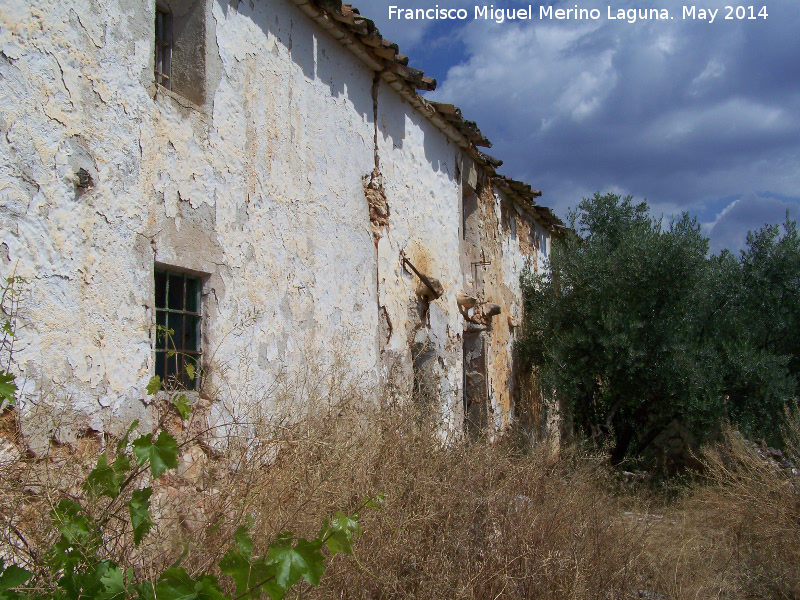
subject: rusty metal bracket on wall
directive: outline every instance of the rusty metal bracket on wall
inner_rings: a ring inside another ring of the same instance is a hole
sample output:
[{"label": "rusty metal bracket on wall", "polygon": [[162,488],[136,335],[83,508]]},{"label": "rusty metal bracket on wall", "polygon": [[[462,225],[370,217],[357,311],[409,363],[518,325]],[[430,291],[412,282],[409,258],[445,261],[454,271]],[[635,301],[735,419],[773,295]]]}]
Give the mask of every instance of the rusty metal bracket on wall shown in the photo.
[{"label": "rusty metal bracket on wall", "polygon": [[406,255],[401,255],[401,263],[404,269],[407,265],[413,271],[422,282],[430,291],[434,299],[438,298],[442,294],[436,290],[430,280],[417,269],[405,256]]}]

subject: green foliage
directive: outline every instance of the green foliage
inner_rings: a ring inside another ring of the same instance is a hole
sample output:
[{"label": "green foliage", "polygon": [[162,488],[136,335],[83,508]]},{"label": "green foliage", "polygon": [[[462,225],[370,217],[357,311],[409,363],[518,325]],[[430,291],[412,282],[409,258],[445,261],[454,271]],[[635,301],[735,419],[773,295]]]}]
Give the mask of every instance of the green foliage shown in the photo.
[{"label": "green foliage", "polygon": [[320,552],[323,542],[317,539],[310,542],[303,538],[296,541],[290,535],[282,534],[275,544],[270,547],[267,559],[269,564],[275,565],[276,569],[275,581],[281,587],[287,589],[291,587],[302,577],[312,585],[318,584],[324,570],[324,557]]},{"label": "green foliage", "polygon": [[16,394],[18,390],[14,376],[11,372],[16,334],[16,324],[17,314],[25,281],[22,277],[13,276],[6,278],[0,288],[0,330],[1,334],[0,339],[0,405],[5,402],[13,406],[16,402]]},{"label": "green foliage", "polygon": [[277,584],[275,566],[263,560],[253,560],[252,555],[253,542],[246,528],[242,526],[237,530],[235,537],[236,548],[231,548],[219,563],[221,572],[232,577],[236,586],[236,595],[240,598],[260,598],[262,588],[274,600],[280,600],[286,591]]},{"label": "green foliage", "polygon": [[[246,526],[242,525],[235,532],[232,545],[218,565],[220,573],[232,580],[237,593],[232,597],[226,594],[224,585],[211,573],[190,574],[176,563],[152,580],[137,580],[133,567],[124,571],[102,551],[104,524],[114,515],[113,507],[127,501],[130,520],[127,524],[136,546],[140,545],[154,524],[149,505],[154,489],[148,486],[136,489],[139,478],[148,469],[155,480],[177,465],[179,449],[176,440],[163,430],[154,441],[153,434],[142,435],[128,442],[138,423],[134,422],[115,446],[116,455],[111,463],[107,452],[102,452],[82,487],[92,499],[108,498],[105,508],[99,516],[93,514],[79,498],[62,498],[51,512],[50,517],[60,536],[45,555],[36,575],[16,565],[5,565],[0,558],[0,600],[36,600],[47,598],[70,600],[237,600],[262,597],[263,591],[273,600],[281,600],[289,589],[302,579],[314,587],[319,583],[325,569],[325,555],[320,551],[327,546],[332,556],[341,551],[352,553],[352,543],[361,533],[358,512],[349,515],[339,511],[330,522],[326,521],[318,536],[311,540],[296,537],[290,532],[282,532],[262,556],[253,556],[253,540]],[[377,508],[384,496],[379,495],[366,501],[359,509],[367,507]]]},{"label": "green foliage", "polygon": [[14,375],[6,372],[0,372],[0,399],[6,401],[13,406],[16,402],[16,396],[17,388]]},{"label": "green foliage", "polygon": [[[188,419],[191,409],[191,403],[188,397],[185,393],[176,392],[173,390],[167,390],[171,395],[170,402],[176,409],[184,420]],[[164,388],[164,383],[158,375],[154,375],[149,381],[146,387],[146,391],[148,395],[155,395]],[[185,365],[185,369],[191,380],[195,378],[195,368],[193,364],[189,363]]]},{"label": "green foliage", "polygon": [[148,395],[154,395],[162,389],[162,382],[160,376],[154,375],[149,381],[146,387],[146,391]]},{"label": "green foliage", "polygon": [[536,370],[545,393],[561,397],[576,415],[576,425],[593,437],[614,432],[613,460],[619,461],[628,453],[640,453],[673,420],[687,427],[698,442],[724,418],[729,417],[753,434],[768,435],[778,422],[783,403],[797,393],[798,359],[800,247],[795,223],[787,220],[783,237],[777,227],[768,227],[748,237],[748,248],[738,261],[728,252],[711,257],[697,221],[684,215],[664,229],[660,220],[651,216],[646,203],[634,204],[631,198],[597,194],[583,201],[569,219],[572,231],[552,247],[549,274],[537,276],[527,271],[522,280],[526,313],[525,329],[518,349],[523,362]]},{"label": "green foliage", "polygon": [[[190,574],[176,563],[153,580],[137,580],[133,567],[124,571],[103,552],[103,529],[110,519],[121,518],[115,508],[126,504],[130,518],[125,524],[136,546],[140,545],[154,525],[151,509],[152,486],[139,487],[147,469],[155,480],[178,466],[179,447],[176,439],[166,431],[131,438],[139,423],[134,420],[114,447],[112,462],[108,450],[102,453],[81,486],[88,498],[62,498],[50,512],[50,520],[61,535],[41,558],[35,574],[14,564],[6,565],[0,557],[0,600],[126,600],[239,600],[262,597],[264,591],[274,600],[281,600],[289,589],[302,579],[314,586],[319,583],[325,568],[325,557],[321,551],[326,546],[332,556],[341,551],[352,554],[352,543],[361,533],[358,512],[350,515],[338,511],[330,523],[326,521],[316,539],[297,538],[289,532],[281,533],[263,556],[253,556],[253,541],[246,526],[239,526],[233,537],[234,543],[218,565],[220,572],[235,583],[236,597],[228,597],[216,576],[210,573]],[[17,308],[19,301],[21,278],[9,278],[0,290],[0,306],[3,315],[0,361],[0,400],[15,404],[17,388],[11,369]],[[189,419],[192,407],[188,396],[179,390],[167,389],[170,403],[184,419]],[[153,376],[146,387],[147,395],[155,395],[165,388],[160,376]],[[385,496],[380,494],[366,500],[360,508],[377,508]],[[196,376],[196,364],[189,363],[184,366],[190,380]],[[100,516],[96,515],[88,506],[101,502]],[[172,336],[173,330],[165,329],[158,334]]]},{"label": "green foliage", "polygon": [[[191,411],[191,404],[186,394],[177,394],[172,398],[171,402],[175,407],[178,411],[184,420],[188,419],[189,415]],[[191,365],[186,365],[187,371]],[[189,376],[193,378],[193,367],[191,375]]]},{"label": "green foliage", "polygon": [[327,539],[327,544],[332,556],[340,552],[344,552],[347,554],[353,554],[352,545],[353,540],[361,534],[361,527],[358,521],[358,515],[348,516],[339,510],[329,524],[326,520],[325,526],[329,532]]},{"label": "green foliage", "polygon": [[153,524],[150,513],[150,498],[152,494],[152,488],[147,487],[132,492],[131,499],[128,504],[130,511],[131,523],[133,531],[135,544],[139,545],[142,539],[146,536]]},{"label": "green foliage", "polygon": [[166,432],[161,432],[154,443],[152,434],[143,435],[133,442],[133,451],[136,457],[138,465],[142,465],[149,461],[152,474],[154,478],[159,478],[166,470],[178,467],[177,460],[178,449],[177,442],[173,436]]},{"label": "green foliage", "polygon": [[[772,443],[777,443],[778,435],[776,431],[785,402],[791,394],[800,395],[800,295],[800,239],[796,223],[787,217],[782,229],[774,224],[748,234],[746,250],[742,252],[738,262],[738,270],[728,275],[738,285],[738,293],[733,295],[725,335],[728,342],[725,346],[727,392],[730,396],[728,404],[733,418],[747,434],[766,438]],[[755,406],[751,400],[760,398],[761,402]],[[736,329],[736,335],[732,334],[729,329]]]},{"label": "green foliage", "polygon": [[[187,384],[193,388],[201,371],[201,367],[196,356],[178,351],[174,340],[175,330],[161,325],[156,325],[156,332],[157,340],[164,343],[167,357],[171,358],[177,355],[181,356],[184,362],[183,371],[189,381],[179,375],[173,374],[164,381],[157,375],[152,377],[147,387],[148,394],[153,395],[165,387],[174,392],[186,388]],[[176,398],[171,399],[183,416],[182,406],[189,402],[185,395],[181,395],[177,398],[183,397],[185,403],[175,403]]]},{"label": "green foliage", "polygon": [[383,493],[378,493],[372,497],[364,499],[364,508],[375,510],[380,510],[382,503],[387,499],[387,494]]},{"label": "green foliage", "polygon": [[106,453],[104,451],[100,456],[95,467],[90,473],[87,478],[84,485],[85,489],[93,495],[104,495],[110,498],[114,498],[119,495],[121,482],[119,478],[120,473],[123,473],[127,470],[124,466],[130,467],[130,463],[123,454],[115,463],[120,462],[117,468],[108,465]]},{"label": "green foliage", "polygon": [[160,600],[222,600],[227,597],[220,591],[217,578],[206,573],[197,578],[192,578],[183,568],[173,568],[163,572],[156,588],[156,597]]},{"label": "green foliage", "polygon": [[0,558],[0,597],[9,589],[21,586],[31,578],[33,574],[26,570],[14,565],[5,566],[2,558]]}]

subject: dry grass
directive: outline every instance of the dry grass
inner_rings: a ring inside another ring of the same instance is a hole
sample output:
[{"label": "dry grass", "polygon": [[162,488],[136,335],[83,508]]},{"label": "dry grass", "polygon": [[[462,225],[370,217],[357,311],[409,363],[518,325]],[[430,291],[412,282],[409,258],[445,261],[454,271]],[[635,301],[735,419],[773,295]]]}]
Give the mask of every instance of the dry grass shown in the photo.
[{"label": "dry grass", "polygon": [[[158,421],[187,444],[179,469],[164,477],[153,497],[159,522],[141,549],[136,549],[126,533],[109,531],[107,552],[119,561],[151,576],[184,555],[182,565],[191,571],[211,570],[224,552],[236,527],[250,517],[257,551],[288,527],[299,535],[316,533],[323,519],[340,508],[353,510],[365,497],[381,491],[389,495],[383,510],[362,513],[363,535],[356,544],[356,559],[340,554],[332,560],[319,588],[298,590],[305,598],[467,598],[472,599],[531,598],[800,598],[800,484],[797,477],[764,459],[754,447],[730,432],[723,444],[706,451],[707,479],[686,488],[681,500],[659,506],[659,495],[628,492],[601,458],[566,449],[555,458],[544,447],[523,453],[511,443],[451,440],[443,443],[435,422],[410,404],[370,401],[365,390],[334,374],[337,384],[309,385],[308,374],[302,380],[288,381],[271,392],[270,411],[261,411],[263,403],[227,416],[224,444],[216,444],[202,433],[207,423],[201,410],[187,425],[164,407]],[[54,448],[48,457],[0,464],[1,553],[29,566],[56,533],[48,525],[47,512],[64,494],[81,494],[77,483],[100,450],[101,440],[88,438],[75,446]],[[800,441],[798,414],[789,416],[788,440]]]},{"label": "dry grass", "polygon": [[[720,444],[704,449],[706,479],[692,487],[685,499],[670,511],[670,524],[662,523],[652,529],[647,541],[649,558],[658,586],[669,598],[800,598],[800,478],[795,470],[780,467],[763,451],[729,428]],[[786,452],[800,465],[800,424],[799,413],[787,411]]]}]

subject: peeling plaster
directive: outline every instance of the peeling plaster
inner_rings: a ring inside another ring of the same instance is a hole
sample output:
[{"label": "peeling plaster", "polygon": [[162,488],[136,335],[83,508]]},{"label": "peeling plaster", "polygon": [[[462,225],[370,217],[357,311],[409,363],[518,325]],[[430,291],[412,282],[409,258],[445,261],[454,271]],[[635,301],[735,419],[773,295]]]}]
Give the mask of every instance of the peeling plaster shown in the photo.
[{"label": "peeling plaster", "polygon": [[[474,165],[461,173],[462,151],[425,117],[289,2],[229,3],[206,0],[205,88],[201,105],[155,85],[153,77],[153,4],[151,0],[69,0],[37,6],[21,0],[9,0],[0,7],[0,230],[6,270],[29,279],[30,288],[21,317],[22,344],[14,359],[26,380],[22,405],[46,396],[59,400],[92,428],[115,427],[144,414],[146,384],[154,372],[154,264],[185,270],[202,278],[203,350],[209,389],[225,389],[232,399],[269,386],[282,374],[309,361],[330,365],[342,353],[375,384],[389,379],[409,393],[415,380],[413,346],[421,344],[431,353],[426,370],[441,404],[444,428],[459,432],[463,423],[463,332],[467,323],[458,309],[457,294],[476,284],[465,271],[461,235],[462,179],[476,185],[480,176]],[[484,189],[480,241],[495,258],[479,298],[502,305],[501,319],[519,319],[519,269],[528,259],[540,264],[535,245],[524,245],[502,230],[501,198]],[[513,338],[510,326],[492,323],[490,372],[499,427],[507,424],[513,404],[507,363]],[[402,255],[442,286],[443,295],[420,306],[415,276],[402,268]]]}]

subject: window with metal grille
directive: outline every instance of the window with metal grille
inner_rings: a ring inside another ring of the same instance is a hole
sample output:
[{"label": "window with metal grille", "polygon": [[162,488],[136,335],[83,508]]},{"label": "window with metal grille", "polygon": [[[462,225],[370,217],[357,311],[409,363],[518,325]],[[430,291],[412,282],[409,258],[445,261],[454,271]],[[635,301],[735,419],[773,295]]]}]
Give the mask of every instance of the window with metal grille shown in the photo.
[{"label": "window with metal grille", "polygon": [[200,379],[201,329],[200,299],[202,286],[199,278],[183,273],[160,269],[155,269],[156,349],[156,375],[160,376],[167,388],[198,389]]},{"label": "window with metal grille", "polygon": [[157,8],[155,18],[155,79],[157,83],[171,90],[171,66],[172,44],[172,16],[170,13]]}]

